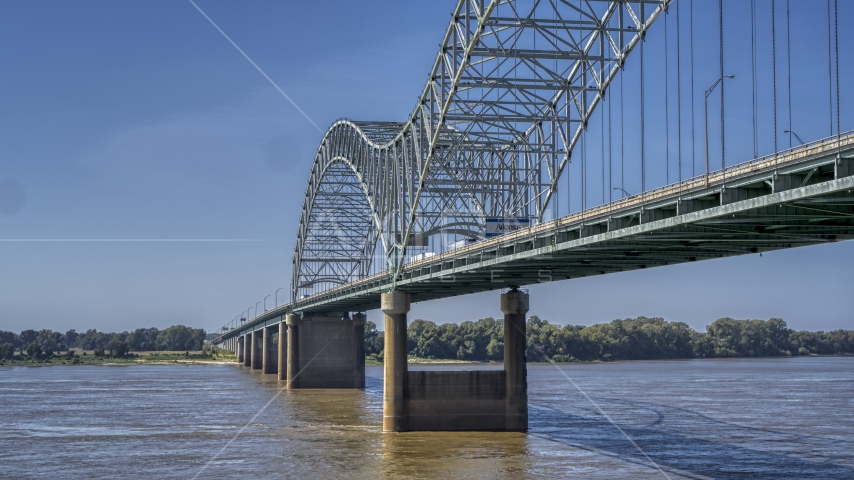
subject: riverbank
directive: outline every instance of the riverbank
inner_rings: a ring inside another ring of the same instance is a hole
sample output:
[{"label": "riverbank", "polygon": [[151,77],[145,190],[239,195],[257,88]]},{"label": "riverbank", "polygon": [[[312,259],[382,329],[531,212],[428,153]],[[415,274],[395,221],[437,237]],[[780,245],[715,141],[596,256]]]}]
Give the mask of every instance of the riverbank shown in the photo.
[{"label": "riverbank", "polygon": [[[94,365],[117,366],[140,365],[201,365],[205,364],[218,365],[238,364],[236,356],[221,353],[217,354],[198,352],[142,352],[122,357],[99,357],[87,353],[70,357],[62,355],[47,359],[32,360],[25,358],[8,359],[0,361],[0,366],[55,366]],[[451,365],[460,366],[468,365],[475,366],[503,366],[503,361],[473,361],[453,359],[429,359],[409,356],[408,365],[421,366],[447,366]],[[690,361],[704,358],[662,358],[658,359],[616,360],[607,361],[598,360],[563,362],[554,362],[561,365],[570,364],[581,364],[665,361]],[[730,357],[722,358],[708,358],[704,360],[767,359],[789,359],[801,357],[848,357],[853,356],[848,354],[834,355],[819,355],[813,354],[798,356]],[[366,357],[366,366],[380,366],[384,363],[374,355]],[[534,362],[528,361],[527,365],[549,365],[551,362]]]},{"label": "riverbank", "polygon": [[[409,355],[408,359],[408,363],[413,365],[434,364],[487,364],[494,363],[501,364],[501,362],[474,362],[469,360],[449,359],[440,359],[424,358]],[[382,365],[383,363],[381,355],[370,354],[366,356],[365,363],[367,365]]]},{"label": "riverbank", "polygon": [[17,355],[10,359],[0,360],[0,366],[49,366],[104,365],[163,365],[186,364],[227,364],[236,363],[236,356],[221,352],[213,354],[201,351],[193,352],[188,351],[182,352],[140,352],[120,357],[114,356],[97,356],[87,351],[78,353],[55,355],[49,358],[30,358]]}]

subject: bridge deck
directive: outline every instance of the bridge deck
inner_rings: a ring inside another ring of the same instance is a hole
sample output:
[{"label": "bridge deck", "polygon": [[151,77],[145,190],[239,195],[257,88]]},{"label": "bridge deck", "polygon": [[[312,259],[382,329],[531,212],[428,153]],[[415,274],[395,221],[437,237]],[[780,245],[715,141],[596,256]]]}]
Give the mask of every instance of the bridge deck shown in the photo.
[{"label": "bridge deck", "polygon": [[[701,176],[438,255],[405,265],[395,288],[412,293],[412,302],[538,283],[838,241],[854,238],[854,158],[854,135],[850,131],[842,136],[815,142],[774,155],[767,156],[711,174],[707,180]],[[307,312],[362,311],[379,308],[380,294],[393,286],[387,271],[276,308],[219,337],[215,342],[277,322],[290,311]]]}]

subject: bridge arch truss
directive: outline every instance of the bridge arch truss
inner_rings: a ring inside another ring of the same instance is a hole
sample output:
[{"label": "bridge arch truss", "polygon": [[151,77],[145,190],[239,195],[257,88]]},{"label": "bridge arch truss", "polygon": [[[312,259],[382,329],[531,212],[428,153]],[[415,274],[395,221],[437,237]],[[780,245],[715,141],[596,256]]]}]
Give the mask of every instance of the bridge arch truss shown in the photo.
[{"label": "bridge arch truss", "polygon": [[628,57],[672,0],[611,1],[603,0],[459,0],[424,89],[406,123],[337,121],[328,129],[317,151],[306,191],[293,260],[292,298],[297,299],[386,270],[394,279],[412,254],[423,250],[425,244],[448,232],[484,239],[486,218],[523,218],[538,224],[550,215],[559,180],[591,116]]}]

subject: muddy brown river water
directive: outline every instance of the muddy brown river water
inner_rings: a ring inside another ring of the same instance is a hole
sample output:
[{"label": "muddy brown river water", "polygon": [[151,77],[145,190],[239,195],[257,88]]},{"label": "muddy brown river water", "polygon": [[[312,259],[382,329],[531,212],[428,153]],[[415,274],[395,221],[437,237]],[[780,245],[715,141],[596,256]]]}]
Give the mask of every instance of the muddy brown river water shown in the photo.
[{"label": "muddy brown river water", "polygon": [[[300,390],[278,394],[281,385],[273,377],[230,365],[151,366],[0,367],[0,478],[192,478],[207,466],[198,478],[680,478],[854,478],[854,357],[798,358],[632,362],[560,365],[575,386],[553,365],[529,365],[530,430],[529,434],[419,432],[382,434],[382,367],[367,367],[367,390]],[[497,367],[457,365],[416,367],[410,369],[468,369]]]}]

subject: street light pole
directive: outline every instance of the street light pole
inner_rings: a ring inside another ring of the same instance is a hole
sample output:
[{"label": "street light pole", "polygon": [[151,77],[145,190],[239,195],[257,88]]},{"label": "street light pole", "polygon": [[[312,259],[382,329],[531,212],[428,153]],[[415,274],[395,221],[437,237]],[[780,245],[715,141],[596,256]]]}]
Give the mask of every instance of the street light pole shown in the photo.
[{"label": "street light pole", "polygon": [[256,302],[255,307],[255,314],[256,318],[258,316],[257,313],[257,306],[263,302],[258,301],[260,302]]},{"label": "street light pole", "polygon": [[612,189],[621,191],[625,197],[630,197],[631,195],[625,190],[619,187],[615,187]]},{"label": "street light pole", "polygon": [[803,145],[806,143],[801,139],[802,138],[793,131],[789,130],[784,130],[784,133],[789,133],[790,135],[794,135],[796,139],[800,142],[801,145]]},{"label": "street light pole", "polygon": [[264,310],[265,312],[268,311],[266,307],[266,299],[270,297],[272,295],[267,295],[264,299]]},{"label": "street light pole", "polygon": [[714,84],[709,89],[705,91],[704,104],[705,134],[705,161],[706,165],[705,182],[705,186],[709,187],[709,146],[708,123],[708,98],[714,90],[725,78],[734,79],[736,75],[726,75],[716,80]]},{"label": "street light pole", "polygon": [[282,288],[277,289],[275,293],[275,302],[277,308],[278,306],[278,302],[277,297],[278,291],[279,291],[283,290],[283,286]]}]

